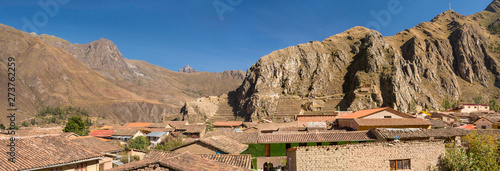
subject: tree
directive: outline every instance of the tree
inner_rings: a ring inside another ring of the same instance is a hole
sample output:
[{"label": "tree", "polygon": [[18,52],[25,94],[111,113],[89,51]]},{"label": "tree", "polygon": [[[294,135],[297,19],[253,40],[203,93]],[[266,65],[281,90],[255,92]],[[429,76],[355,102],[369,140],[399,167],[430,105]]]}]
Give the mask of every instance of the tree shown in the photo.
[{"label": "tree", "polygon": [[479,93],[474,99],[474,103],[477,104],[482,104],[482,103],[483,98],[482,97]]},{"label": "tree", "polygon": [[183,145],[182,140],[178,139],[170,138],[172,139],[170,139],[159,145],[154,148],[156,149],[166,151],[170,150],[170,149]]},{"label": "tree", "polygon": [[32,124],[30,125],[37,125],[37,123],[35,119],[33,119],[35,118],[31,119],[30,123]]},{"label": "tree", "polygon": [[495,99],[493,99],[489,101],[490,110],[499,111],[500,111],[500,106]]},{"label": "tree", "polygon": [[128,145],[132,148],[137,149],[146,150],[147,148],[150,144],[150,142],[146,139],[147,138],[143,136],[139,136],[131,140],[130,145]]},{"label": "tree", "polygon": [[21,125],[24,127],[28,127],[30,125],[25,121],[23,121]]},{"label": "tree", "polygon": [[87,136],[89,133],[88,127],[85,124],[80,116],[72,116],[74,117],[69,118],[64,129],[62,130],[65,132],[72,132],[79,135],[83,136]]},{"label": "tree", "polygon": [[464,137],[464,141],[467,142],[468,149],[462,148],[455,146],[446,150],[446,153],[441,162],[441,170],[461,171],[464,170],[500,170],[500,165],[498,161],[500,160],[498,149],[497,140],[498,135],[485,133],[478,133],[476,130]]}]

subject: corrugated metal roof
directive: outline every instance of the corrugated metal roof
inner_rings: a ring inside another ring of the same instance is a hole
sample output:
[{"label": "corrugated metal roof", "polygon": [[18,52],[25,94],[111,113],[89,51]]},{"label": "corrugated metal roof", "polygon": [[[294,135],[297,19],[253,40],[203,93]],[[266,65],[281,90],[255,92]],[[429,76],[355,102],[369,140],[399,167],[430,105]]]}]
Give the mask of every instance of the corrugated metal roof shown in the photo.
[{"label": "corrugated metal roof", "polygon": [[147,133],[146,137],[161,137],[168,132],[152,132],[148,134]]}]

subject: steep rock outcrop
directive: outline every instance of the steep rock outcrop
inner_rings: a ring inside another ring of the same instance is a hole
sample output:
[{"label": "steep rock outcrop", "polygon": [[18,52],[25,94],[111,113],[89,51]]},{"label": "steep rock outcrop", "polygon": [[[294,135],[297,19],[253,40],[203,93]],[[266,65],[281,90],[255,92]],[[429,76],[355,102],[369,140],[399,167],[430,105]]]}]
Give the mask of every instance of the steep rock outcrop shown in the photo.
[{"label": "steep rock outcrop", "polygon": [[[471,100],[479,91],[494,90],[498,91],[499,65],[498,60],[489,49],[490,44],[489,39],[490,35],[474,21],[453,11],[448,11],[439,15],[430,22],[420,24],[412,29],[408,29],[391,37],[384,37],[378,32],[360,27],[356,27],[326,39],[321,42],[315,41],[279,50],[263,57],[248,70],[246,77],[242,84],[236,91],[236,97],[240,103],[236,106],[239,110],[241,115],[246,115],[248,120],[265,117],[269,118],[274,117],[281,98],[288,95],[297,95],[303,98],[316,98],[342,95],[343,99],[335,107],[344,110],[357,110],[382,106],[387,106],[406,112],[415,112],[424,108],[433,109],[440,109],[442,100],[446,98],[456,100],[460,99]],[[493,93],[482,96],[494,96]]]}]

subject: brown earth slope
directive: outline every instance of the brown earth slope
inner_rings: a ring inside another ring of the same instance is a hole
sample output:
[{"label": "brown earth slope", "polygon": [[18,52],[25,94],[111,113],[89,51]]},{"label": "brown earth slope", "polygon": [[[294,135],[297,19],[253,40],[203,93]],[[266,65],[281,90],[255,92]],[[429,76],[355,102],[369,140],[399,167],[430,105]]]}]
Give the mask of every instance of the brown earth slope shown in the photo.
[{"label": "brown earth slope", "polygon": [[[486,27],[500,17],[500,1],[496,0],[485,11],[469,16],[461,15],[453,11],[447,11],[437,16],[429,22],[425,22],[390,37],[384,37],[376,31],[360,27],[356,27],[321,41],[315,41],[275,51],[259,59],[248,71],[242,85],[229,97],[238,101],[234,107],[240,116],[244,116],[248,120],[263,118],[281,118],[280,113],[282,99],[286,100],[289,109],[291,104],[301,109],[294,114],[303,114],[315,109],[319,113],[327,107],[343,110],[357,110],[382,106],[388,106],[404,112],[414,112],[424,109],[440,109],[444,99],[472,102],[475,97],[481,96],[485,103],[491,99],[499,100],[500,77],[499,48],[498,42],[499,36],[488,31]],[[290,102],[289,96],[298,96],[296,103]]]},{"label": "brown earth slope", "polygon": [[[10,55],[16,58],[16,102],[19,109],[18,116],[18,123],[36,115],[38,109],[47,106],[68,106],[87,108],[93,116],[102,116],[118,121],[159,121],[164,117],[170,119],[181,117],[179,111],[186,101],[190,101],[201,96],[218,95],[225,93],[241,84],[244,75],[244,71],[228,71],[220,73],[201,72],[197,73],[179,73],[141,61],[125,59],[114,44],[110,40],[102,39],[86,44],[74,44],[54,36],[29,34],[4,25],[0,25],[0,63],[4,66],[0,73],[6,76],[0,78],[0,82],[7,86],[7,59]],[[0,100],[0,105],[7,106],[7,100]],[[6,97],[7,91],[1,91],[0,95]],[[1,117],[0,122],[6,123],[6,117]],[[2,116],[7,116],[6,110],[0,112]]]}]

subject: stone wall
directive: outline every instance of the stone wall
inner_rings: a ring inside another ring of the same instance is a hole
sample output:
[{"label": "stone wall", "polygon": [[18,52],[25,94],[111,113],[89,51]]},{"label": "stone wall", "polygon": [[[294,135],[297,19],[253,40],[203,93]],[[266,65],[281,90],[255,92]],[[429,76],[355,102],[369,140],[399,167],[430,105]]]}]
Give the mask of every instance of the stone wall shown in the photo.
[{"label": "stone wall", "polygon": [[290,170],[331,170],[335,171],[346,170],[390,170],[390,160],[405,159],[410,159],[411,166],[411,170],[430,170],[435,167],[438,163],[440,156],[444,154],[445,149],[443,141],[410,141],[408,142],[386,142],[355,144],[332,146],[300,147],[295,147],[287,151],[287,159]]}]

